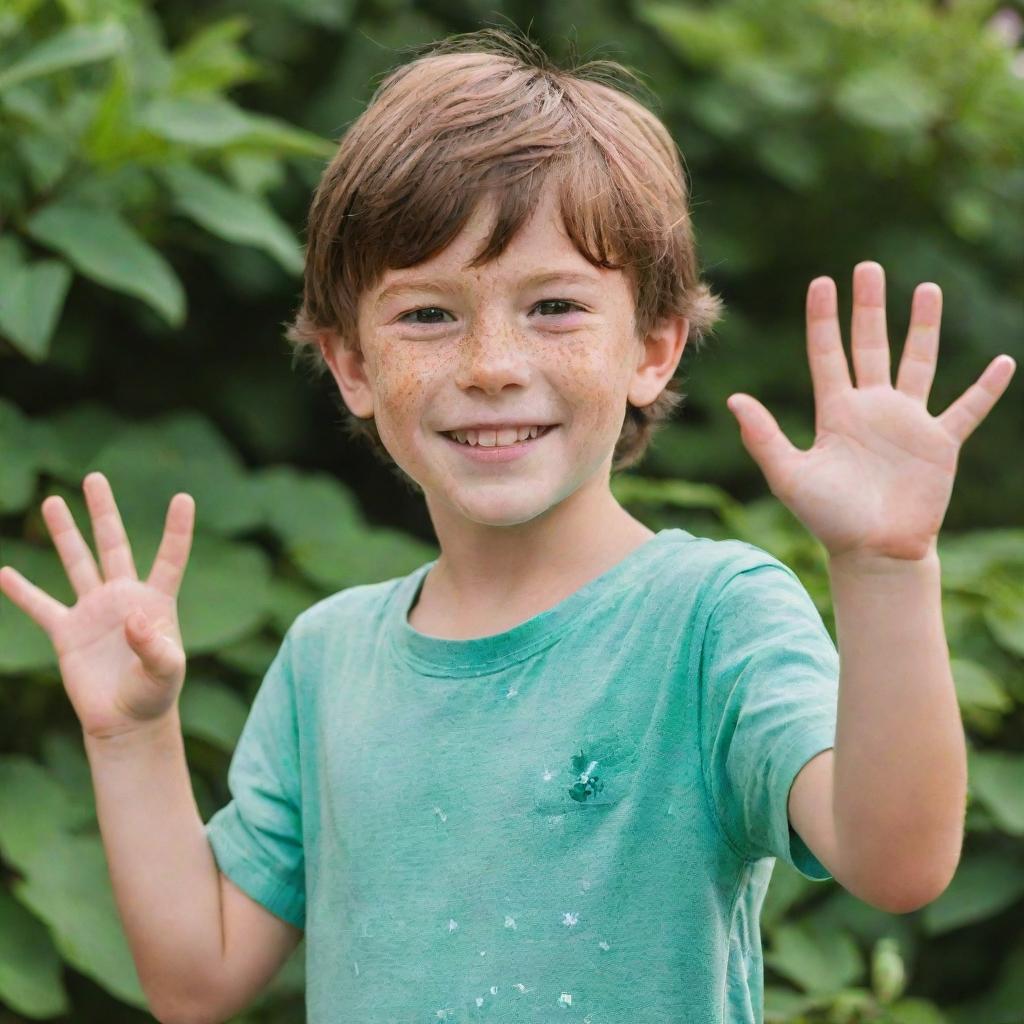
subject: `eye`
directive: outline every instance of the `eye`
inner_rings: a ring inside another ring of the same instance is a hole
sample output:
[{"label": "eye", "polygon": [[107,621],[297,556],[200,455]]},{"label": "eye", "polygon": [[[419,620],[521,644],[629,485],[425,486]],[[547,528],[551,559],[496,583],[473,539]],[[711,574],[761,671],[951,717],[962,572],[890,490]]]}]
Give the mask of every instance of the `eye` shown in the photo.
[{"label": "eye", "polygon": [[[424,320],[418,319],[410,321],[406,319],[423,313],[438,314],[447,314],[447,311],[437,307],[421,307],[401,315],[398,319],[398,323],[410,323],[414,325],[435,325],[444,322],[436,319]],[[544,306],[556,306],[569,307],[568,309],[550,314],[556,317],[572,311],[583,311],[583,307],[568,300],[554,299],[552,300],[542,300],[535,305],[534,309]]]},{"label": "eye", "polygon": [[398,319],[398,323],[411,323],[421,325],[432,325],[441,322],[436,320],[422,321],[423,320],[409,321],[406,318],[421,313],[442,313],[447,312],[437,307],[425,307],[413,310],[401,315]]},{"label": "eye", "polygon": [[[554,299],[556,300],[543,300],[536,305],[539,306],[560,306],[571,307],[571,309],[566,311],[582,311],[582,307],[568,300]],[[553,315],[564,315],[561,313],[557,313]]]}]

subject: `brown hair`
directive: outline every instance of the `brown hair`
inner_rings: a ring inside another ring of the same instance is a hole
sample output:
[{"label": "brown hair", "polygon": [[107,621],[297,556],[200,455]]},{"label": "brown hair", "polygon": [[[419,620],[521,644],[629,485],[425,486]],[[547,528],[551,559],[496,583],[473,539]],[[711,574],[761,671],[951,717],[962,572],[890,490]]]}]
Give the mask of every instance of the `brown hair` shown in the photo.
[{"label": "brown hair", "polygon": [[[480,199],[493,195],[498,207],[493,232],[471,265],[480,266],[500,255],[533,210],[545,181],[553,175],[565,228],[578,251],[595,266],[625,270],[633,287],[635,334],[642,339],[663,316],[685,315],[695,348],[721,314],[722,302],[699,278],[682,157],[662,121],[615,82],[616,73],[640,84],[633,72],[615,61],[597,60],[561,69],[528,37],[498,29],[483,29],[442,39],[386,75],[361,115],[349,126],[319,182],[309,210],[303,298],[294,321],[285,325],[295,361],[303,358],[317,376],[327,369],[317,338],[323,330],[334,332],[347,347],[358,345],[358,296],[378,283],[387,269],[407,268],[438,253],[459,234]],[[628,403],[611,470],[622,470],[640,460],[658,426],[686,399],[671,380],[657,399],[643,409]],[[371,418],[359,418],[346,409],[350,437],[366,436],[384,462],[393,465]]]}]

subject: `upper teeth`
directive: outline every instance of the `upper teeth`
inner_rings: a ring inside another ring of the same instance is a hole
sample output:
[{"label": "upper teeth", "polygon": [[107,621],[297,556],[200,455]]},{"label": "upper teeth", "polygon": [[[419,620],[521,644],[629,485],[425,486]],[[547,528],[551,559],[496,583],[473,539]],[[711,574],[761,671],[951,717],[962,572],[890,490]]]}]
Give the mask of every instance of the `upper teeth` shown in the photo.
[{"label": "upper teeth", "polygon": [[513,444],[526,439],[535,437],[545,428],[541,426],[530,426],[532,427],[506,428],[495,430],[479,430],[453,431],[448,434],[461,443],[483,446],[499,446]]}]

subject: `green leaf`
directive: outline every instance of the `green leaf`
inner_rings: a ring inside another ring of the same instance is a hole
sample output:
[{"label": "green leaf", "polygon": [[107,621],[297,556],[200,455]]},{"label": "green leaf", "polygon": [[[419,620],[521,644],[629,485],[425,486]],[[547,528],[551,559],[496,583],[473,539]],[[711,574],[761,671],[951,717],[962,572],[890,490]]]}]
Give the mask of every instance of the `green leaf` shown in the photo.
[{"label": "green leaf", "polygon": [[943,583],[945,587],[961,589],[988,597],[989,592],[989,579],[992,573],[1005,566],[1012,566],[1015,570],[1024,568],[1024,529],[997,528],[985,530],[975,530],[945,537],[939,536],[938,551],[942,566]]},{"label": "green leaf", "polygon": [[772,949],[764,953],[764,963],[784,977],[809,992],[832,992],[854,983],[864,975],[865,964],[858,946],[848,932],[824,927],[809,918],[803,921],[778,926],[772,933]]},{"label": "green leaf", "polygon": [[232,16],[204,26],[174,51],[172,81],[168,91],[177,94],[222,90],[243,82],[265,77],[261,64],[249,56],[237,44],[237,40],[251,28],[251,20],[244,16]]},{"label": "green leaf", "polygon": [[316,24],[324,25],[338,31],[348,25],[356,0],[274,0],[278,5],[283,7],[295,16]]},{"label": "green leaf", "polygon": [[1004,649],[1024,659],[1024,588],[1020,587],[1019,579],[1012,585],[997,586],[994,582],[992,588],[993,595],[983,614],[985,622],[993,636]]},{"label": "green leaf", "polygon": [[350,489],[336,478],[325,473],[304,473],[289,465],[282,464],[261,469],[252,475],[255,495],[263,521],[279,536],[286,546],[312,541],[329,541],[340,534],[361,534],[368,529]]},{"label": "green leaf", "polygon": [[[57,677],[58,673],[56,654],[46,632],[4,594],[0,592],[0,673],[12,675],[47,670]],[[49,548],[27,543],[18,539],[4,539],[0,547],[0,564],[12,567],[30,582],[66,605],[75,604],[76,596],[67,579],[66,571],[51,544]]]},{"label": "green leaf", "polygon": [[258,147],[280,153],[289,153],[327,158],[335,153],[336,145],[312,133],[304,131],[276,118],[247,112],[220,97],[198,97],[159,98],[148,104],[140,114],[140,122],[155,134],[170,141],[198,148],[224,149],[236,146]]},{"label": "green leaf", "polygon": [[264,199],[234,190],[218,179],[185,164],[175,164],[160,168],[159,173],[171,190],[178,208],[197,223],[214,234],[231,242],[255,246],[274,258],[285,270],[297,275],[303,271],[304,259],[293,231],[272,209]]},{"label": "green leaf", "polygon": [[99,835],[76,836],[56,833],[47,844],[36,849],[27,870],[27,880],[13,884],[13,894],[47,924],[57,949],[70,966],[90,978],[117,998],[141,1010],[148,1010],[148,1002],[140,984],[115,901],[103,846]]},{"label": "green leaf", "polygon": [[258,527],[263,521],[258,502],[258,485],[218,429],[203,416],[184,409],[147,422],[124,423],[86,465],[84,473],[97,468],[108,477],[130,538],[138,534],[137,563],[140,573],[151,564],[145,559],[155,554],[171,498],[180,490],[189,493],[196,502],[196,530],[228,536]]},{"label": "green leaf", "polygon": [[37,193],[49,191],[57,183],[68,167],[74,154],[73,143],[65,135],[51,128],[44,132],[27,129],[18,134],[15,141],[18,153],[26,167],[32,186]]},{"label": "green leaf", "polygon": [[737,504],[726,491],[714,485],[681,480],[648,478],[630,474],[616,476],[612,482],[612,489],[617,501],[633,504],[664,505],[677,508],[712,508],[718,510]]},{"label": "green leaf", "polygon": [[946,219],[957,234],[969,242],[979,242],[991,236],[998,214],[993,202],[993,196],[979,189],[964,187],[951,192],[943,203]]},{"label": "green leaf", "polygon": [[761,120],[747,97],[720,79],[712,78],[695,84],[688,93],[688,110],[690,115],[714,135],[726,140],[737,138],[754,123]]},{"label": "green leaf", "polygon": [[224,645],[239,641],[264,625],[269,617],[269,592],[271,585],[270,560],[262,549],[254,545],[227,542],[201,533],[194,536],[190,560],[179,594],[179,618],[182,635],[188,654],[214,653]]},{"label": "green leaf", "polygon": [[96,455],[113,437],[126,428],[125,421],[110,407],[87,399],[68,406],[53,414],[45,421],[33,421],[37,434],[38,462],[39,468],[69,485],[79,489],[84,478]]},{"label": "green leaf", "polygon": [[850,121],[891,134],[924,130],[943,112],[944,99],[931,82],[908,68],[900,66],[884,67],[872,66],[856,70],[840,83],[834,95],[834,103],[838,111]]},{"label": "green leaf", "polygon": [[125,29],[120,23],[111,20],[100,24],[81,24],[68,27],[40,43],[14,64],[0,72],[0,90],[5,90],[22,82],[68,68],[109,58],[124,49],[127,39]]},{"label": "green leaf", "polygon": [[925,931],[930,935],[940,935],[976,922],[981,922],[999,914],[1017,902],[1024,893],[1024,869],[1018,861],[1006,854],[992,851],[975,853],[962,860],[949,886],[938,898],[922,909],[921,918]]},{"label": "green leaf", "polygon": [[886,1024],[950,1024],[950,1018],[943,1014],[937,1006],[928,1000],[920,998],[905,998],[897,1001],[887,1008]]},{"label": "green leaf", "polygon": [[637,4],[636,13],[640,20],[652,26],[676,52],[698,66],[711,66],[721,62],[730,62],[755,50],[757,43],[757,29],[752,20],[731,11],[719,11],[678,2],[667,3],[658,2]]},{"label": "green leaf", "polygon": [[[57,323],[73,275],[70,268],[60,260],[41,260],[30,264],[22,261],[20,247],[13,238],[2,236],[0,240],[0,279],[3,283],[3,289],[0,293],[0,332],[11,340],[18,349],[36,363],[42,362],[48,353],[50,340]],[[5,497],[0,497],[0,508],[5,504]],[[0,477],[4,476],[4,470],[0,468]]]},{"label": "green leaf", "polygon": [[0,10],[0,40],[13,36],[20,31],[25,23],[34,12],[46,0],[5,0],[5,4]]},{"label": "green leaf", "polygon": [[727,69],[726,77],[735,84],[741,85],[756,99],[772,109],[789,114],[802,114],[812,111],[819,100],[819,86],[805,80],[779,60],[752,56],[747,59],[730,64]]},{"label": "green leaf", "polygon": [[[253,635],[217,651],[217,658],[220,663],[254,677],[262,677],[273,658],[279,646],[280,640],[271,640],[262,635]],[[314,597],[306,600],[295,614],[310,606],[316,598]],[[284,630],[278,630],[279,635],[283,635]],[[279,584],[275,582],[275,587]]]},{"label": "green leaf", "polygon": [[81,274],[101,284],[142,299],[163,316],[171,326],[179,327],[185,321],[186,301],[183,288],[169,263],[113,210],[92,208],[58,200],[45,207],[28,220],[26,230],[36,240],[61,252]]},{"label": "green leaf", "polygon": [[195,678],[187,680],[178,699],[183,734],[203,739],[229,754],[234,750],[246,719],[248,708],[235,691],[222,684]]},{"label": "green leaf", "polygon": [[71,1008],[63,980],[63,963],[44,925],[14,898],[6,886],[0,886],[0,1001],[18,1016],[39,1020],[68,1014]]},{"label": "green leaf", "polygon": [[47,102],[36,85],[15,86],[0,94],[0,106],[32,126],[44,130],[53,127],[54,110]]},{"label": "green leaf", "polygon": [[294,580],[287,577],[276,577],[269,597],[271,604],[271,624],[282,635],[286,632],[300,613],[328,594],[321,590],[315,590],[300,580]]},{"label": "green leaf", "polygon": [[792,131],[776,129],[754,141],[754,150],[759,161],[768,173],[794,190],[807,191],[818,184],[823,172],[823,159],[818,148],[810,143],[807,139]]},{"label": "green leaf", "polygon": [[975,709],[994,710],[1004,715],[1013,709],[1013,700],[1005,690],[996,676],[980,663],[966,659],[952,658],[950,662],[959,704],[962,710],[966,712]]},{"label": "green leaf", "polygon": [[254,152],[234,151],[225,154],[222,161],[224,169],[235,185],[243,192],[251,194],[262,194],[283,184],[285,177],[285,167],[279,159]]},{"label": "green leaf", "polygon": [[4,453],[0,461],[0,513],[20,512],[27,508],[34,495],[38,470],[40,433],[33,422],[24,416],[14,404],[0,397],[0,452]]},{"label": "green leaf", "polygon": [[288,550],[291,557],[309,578],[320,586],[332,590],[358,584],[376,582],[405,575],[425,562],[438,556],[437,550],[401,531],[377,527],[359,538],[338,538],[338,542],[317,542],[294,545]]},{"label": "green leaf", "polygon": [[0,844],[5,860],[23,874],[28,874],[38,859],[45,859],[45,849],[76,821],[72,798],[68,792],[44,767],[25,755],[0,755]]},{"label": "green leaf", "polygon": [[1016,836],[1024,836],[1024,755],[998,750],[970,750],[969,755],[969,774],[971,792],[989,809],[993,817],[1004,831]]},{"label": "green leaf", "polygon": [[74,733],[51,728],[44,733],[42,741],[42,756],[51,777],[60,783],[69,795],[73,810],[64,825],[69,831],[78,832],[85,826],[94,829],[97,823],[92,776],[82,737],[78,729]]}]

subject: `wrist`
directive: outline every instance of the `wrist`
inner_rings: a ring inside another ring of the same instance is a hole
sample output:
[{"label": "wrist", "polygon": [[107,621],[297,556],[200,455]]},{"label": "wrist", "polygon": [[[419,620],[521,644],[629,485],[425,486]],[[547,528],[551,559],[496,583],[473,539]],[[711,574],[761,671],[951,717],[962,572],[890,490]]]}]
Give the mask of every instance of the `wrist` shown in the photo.
[{"label": "wrist", "polygon": [[114,749],[129,750],[140,745],[149,746],[163,738],[180,736],[181,728],[177,705],[170,710],[157,718],[99,733],[82,730],[84,742],[87,748],[110,750]]},{"label": "wrist", "polygon": [[937,552],[933,550],[920,559],[902,559],[861,552],[856,553],[850,552],[830,557],[827,564],[830,578],[927,578],[938,577],[941,573],[941,566]]}]

